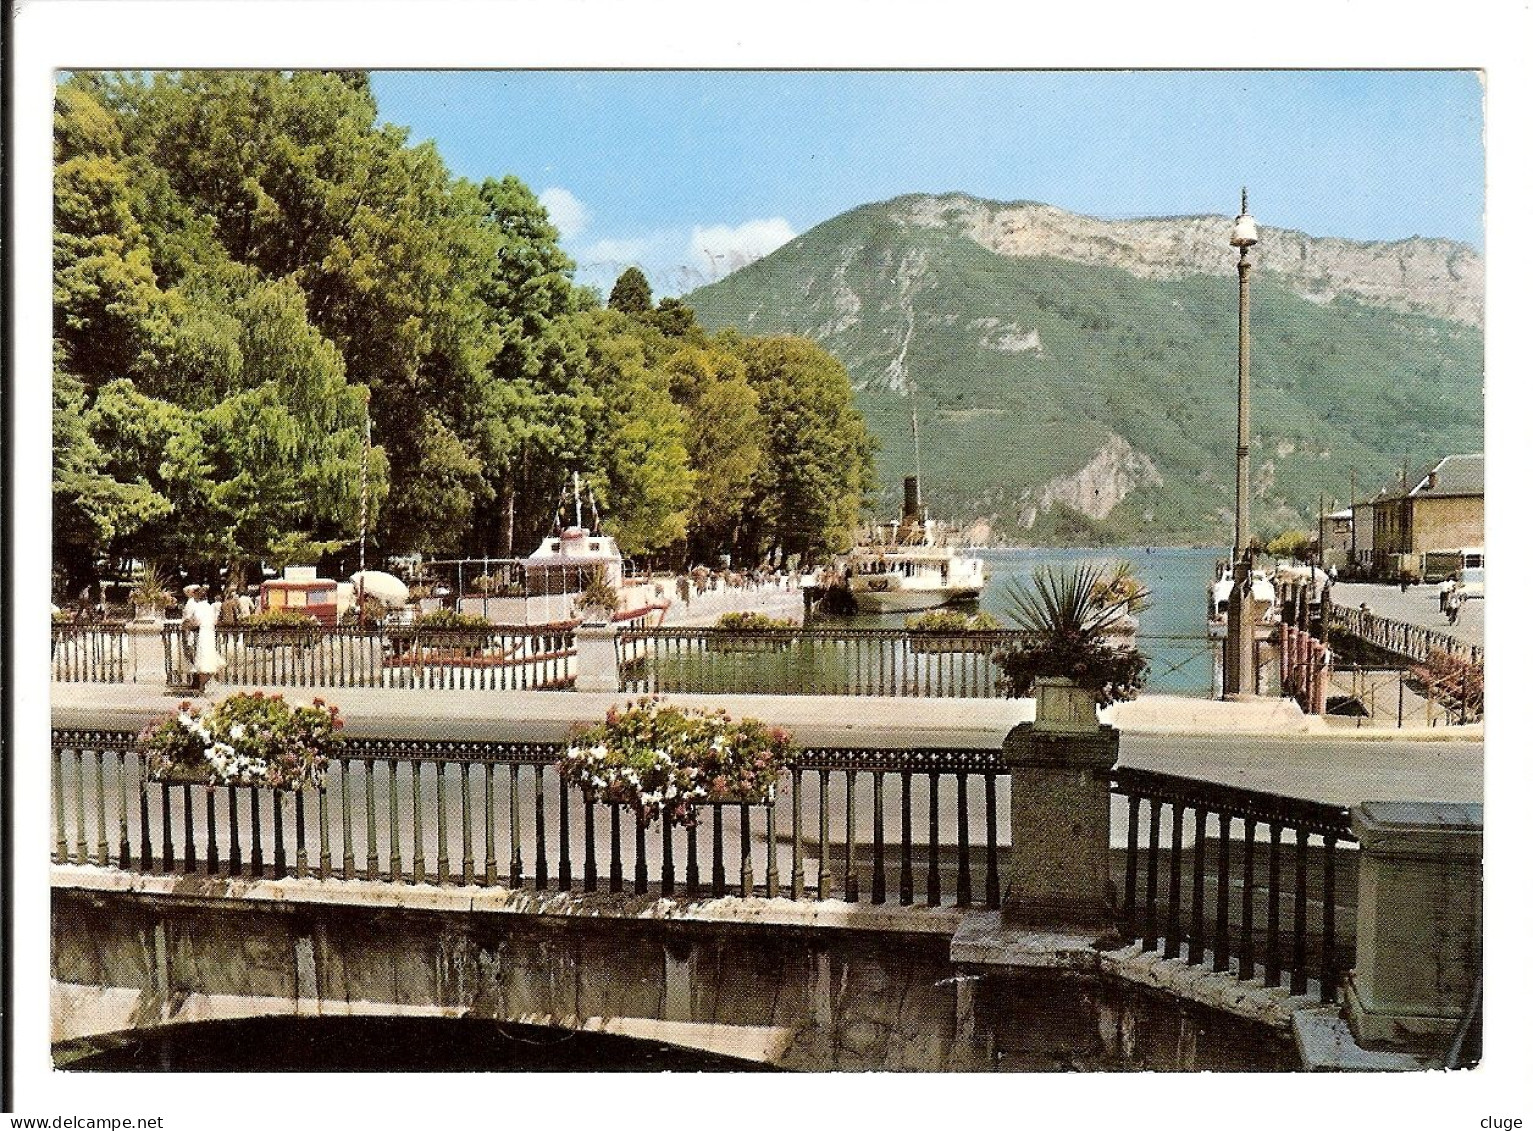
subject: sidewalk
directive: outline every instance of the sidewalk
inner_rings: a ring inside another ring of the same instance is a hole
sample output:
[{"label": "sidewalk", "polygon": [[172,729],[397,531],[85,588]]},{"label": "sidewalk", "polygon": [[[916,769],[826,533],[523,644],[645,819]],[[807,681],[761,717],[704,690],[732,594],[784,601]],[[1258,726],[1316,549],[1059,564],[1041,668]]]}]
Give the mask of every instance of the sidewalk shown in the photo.
[{"label": "sidewalk", "polygon": [[[1015,724],[1033,719],[1034,700],[975,700],[822,696],[673,694],[664,697],[674,703],[726,709],[736,717],[751,716],[790,728],[804,744],[875,747],[887,743],[975,748],[995,747]],[[341,708],[351,733],[372,736],[484,739],[504,736],[507,723],[514,722],[520,740],[563,741],[574,724],[598,721],[609,707],[637,697],[613,692],[522,692],[271,687],[259,689],[301,703],[318,697]],[[1126,735],[1257,736],[1338,741],[1484,741],[1483,724],[1398,729],[1360,728],[1303,715],[1292,701],[1268,699],[1232,703],[1152,694],[1101,713]],[[103,714],[121,720],[118,726],[135,729],[173,709],[183,696],[166,692],[162,684],[52,684],[54,726],[101,726]],[[214,699],[234,690],[214,684]]]}]

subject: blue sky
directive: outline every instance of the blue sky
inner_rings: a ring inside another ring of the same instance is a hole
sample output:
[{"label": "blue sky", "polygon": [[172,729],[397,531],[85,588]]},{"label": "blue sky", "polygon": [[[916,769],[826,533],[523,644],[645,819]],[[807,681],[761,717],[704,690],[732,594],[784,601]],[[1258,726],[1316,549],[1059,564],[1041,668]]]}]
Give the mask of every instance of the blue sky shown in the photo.
[{"label": "blue sky", "polygon": [[434,140],[452,171],[476,180],[511,172],[529,184],[549,208],[585,282],[604,288],[631,262],[643,266],[658,294],[678,293],[724,273],[851,207],[912,192],[957,190],[997,200],[1036,200],[1103,217],[1232,213],[1245,183],[1259,223],[1365,241],[1441,235],[1483,248],[1484,170],[1481,87],[1474,72],[418,72],[374,72],[380,119],[409,127],[412,141]]}]

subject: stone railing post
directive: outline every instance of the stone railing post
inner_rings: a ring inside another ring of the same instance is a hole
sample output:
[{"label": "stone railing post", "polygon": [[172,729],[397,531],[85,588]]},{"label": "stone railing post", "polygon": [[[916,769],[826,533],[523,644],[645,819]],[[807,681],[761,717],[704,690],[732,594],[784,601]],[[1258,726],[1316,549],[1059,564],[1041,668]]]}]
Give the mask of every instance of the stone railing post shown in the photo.
[{"label": "stone railing post", "polygon": [[574,632],[576,648],[576,673],[575,686],[577,691],[620,691],[620,687],[616,646],[616,629],[609,625],[577,627]]},{"label": "stone railing post", "polygon": [[1019,724],[1005,738],[1002,752],[1011,771],[1011,851],[1003,903],[1003,920],[1017,926],[1107,928],[1113,923],[1113,900],[1109,870],[1110,818],[1110,771],[1117,762],[1120,733],[1112,726],[1098,723],[1092,693],[1065,681],[1039,680],[1037,722]]},{"label": "stone railing post", "polygon": [[1346,981],[1345,1009],[1354,1034],[1361,1044],[1425,1048],[1446,1044],[1463,1021],[1480,974],[1482,898],[1481,879],[1483,807],[1475,803],[1366,802],[1354,808],[1352,824],[1359,841],[1359,858],[1356,965]]}]

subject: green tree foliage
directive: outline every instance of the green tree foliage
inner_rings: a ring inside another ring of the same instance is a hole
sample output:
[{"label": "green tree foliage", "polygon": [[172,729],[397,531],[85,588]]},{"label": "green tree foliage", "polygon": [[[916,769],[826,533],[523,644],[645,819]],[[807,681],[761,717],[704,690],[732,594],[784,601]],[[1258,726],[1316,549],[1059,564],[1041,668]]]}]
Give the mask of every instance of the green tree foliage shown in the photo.
[{"label": "green tree foliage", "polygon": [[1310,553],[1315,539],[1307,530],[1291,529],[1281,532],[1266,541],[1266,552],[1274,558],[1292,558],[1305,561]]},{"label": "green tree foliage", "polygon": [[642,271],[636,266],[630,266],[618,277],[609,295],[608,304],[609,309],[632,315],[641,315],[653,309],[651,289],[647,279]]},{"label": "green tree foliage", "polygon": [[667,298],[655,309],[642,271],[625,271],[606,311],[581,287],[545,210],[524,183],[509,175],[475,185],[450,175],[431,144],[408,146],[406,131],[379,123],[365,74],[250,72],[73,75],[59,87],[55,121],[55,542],[64,572],[85,580],[103,555],[242,568],[258,560],[277,565],[353,548],[363,522],[361,479],[368,481],[366,526],[386,552],[502,552],[514,520],[513,549],[524,552],[547,528],[572,471],[586,476],[608,528],[631,555],[691,546],[701,554],[815,553],[846,539],[867,481],[867,441],[843,369],[809,342],[755,342],[729,333],[710,340],[685,303]]},{"label": "green tree foliage", "polygon": [[748,381],[760,397],[760,410],[766,423],[765,463],[747,509],[752,523],[745,542],[762,551],[804,556],[848,549],[867,493],[873,483],[873,442],[862,418],[853,407],[851,383],[843,366],[813,343],[796,337],[745,339],[739,346]]}]

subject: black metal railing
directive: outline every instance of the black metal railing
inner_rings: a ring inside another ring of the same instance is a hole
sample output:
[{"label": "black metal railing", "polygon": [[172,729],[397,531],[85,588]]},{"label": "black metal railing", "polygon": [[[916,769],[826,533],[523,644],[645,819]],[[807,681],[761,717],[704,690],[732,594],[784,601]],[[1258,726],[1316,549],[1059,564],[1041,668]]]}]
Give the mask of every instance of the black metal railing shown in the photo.
[{"label": "black metal railing", "polygon": [[[317,626],[311,627],[218,628],[215,647],[225,663],[216,678],[226,685],[492,690],[571,689],[574,684],[575,637],[572,626],[468,628],[393,627],[374,629]],[[161,632],[167,682],[175,686],[190,681],[191,667],[185,636],[178,625],[168,624]]]},{"label": "black metal railing", "polygon": [[682,692],[754,693],[961,698],[999,698],[996,652],[1029,640],[1029,633],[1009,630],[970,632],[805,628],[750,630],[706,628],[620,629],[615,642],[624,690],[647,693]]},{"label": "black metal railing", "polygon": [[1483,661],[1483,649],[1469,644],[1449,634],[1418,625],[1391,619],[1350,607],[1333,605],[1330,612],[1332,628],[1339,628],[1364,642],[1382,650],[1419,662],[1428,661],[1434,651],[1476,665]]},{"label": "black metal railing", "polygon": [[1347,808],[1143,770],[1119,768],[1113,772],[1113,790],[1128,800],[1128,832],[1125,880],[1119,907],[1123,934],[1149,950],[1196,965],[1209,961],[1214,971],[1234,971],[1242,981],[1260,977],[1265,987],[1281,987],[1286,972],[1290,993],[1303,995],[1315,981],[1322,1002],[1335,1002],[1340,973],[1351,963],[1338,941],[1337,868],[1352,868],[1356,856],[1337,847],[1355,843]]},{"label": "black metal railing", "polygon": [[56,623],[52,625],[51,648],[51,678],[58,681],[79,682],[125,682],[131,679],[131,654],[125,622]]},{"label": "black metal railing", "polygon": [[723,802],[704,805],[697,826],[683,829],[666,822],[639,827],[630,809],[589,801],[556,772],[562,745],[350,738],[328,769],[323,789],[296,793],[259,787],[150,782],[132,733],[113,731],[54,731],[54,861],[150,872],[274,878],[311,876],[427,884],[691,895],[756,895],[906,904],[1000,906],[1001,846],[1010,844],[1009,812],[996,793],[1005,771],[998,750],[805,750],[774,796],[762,804]]}]

